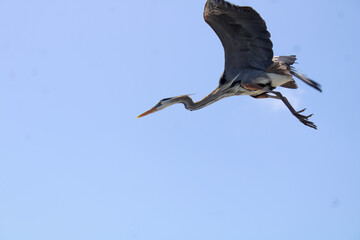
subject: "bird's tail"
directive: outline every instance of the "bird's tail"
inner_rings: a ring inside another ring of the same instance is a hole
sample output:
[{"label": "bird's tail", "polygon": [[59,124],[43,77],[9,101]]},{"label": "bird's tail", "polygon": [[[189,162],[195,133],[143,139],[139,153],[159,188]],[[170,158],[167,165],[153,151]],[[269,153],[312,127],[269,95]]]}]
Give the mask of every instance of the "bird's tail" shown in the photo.
[{"label": "bird's tail", "polygon": [[[294,76],[301,80],[310,86],[316,89],[321,92],[322,92],[321,85],[318,83],[307,77],[303,74],[299,72],[292,66],[295,62],[297,58],[296,59],[296,55],[292,55],[288,56],[275,56],[273,59],[273,64],[269,67],[267,71],[276,73],[281,74],[289,74],[289,73]],[[295,85],[296,86],[295,82],[288,82],[291,84],[289,86],[285,85],[282,85],[283,87],[296,88]]]},{"label": "bird's tail", "polygon": [[299,72],[293,67],[290,68],[290,73],[294,76],[301,80],[310,86],[316,89],[321,92],[322,92],[321,85],[318,83],[307,77],[303,74]]}]

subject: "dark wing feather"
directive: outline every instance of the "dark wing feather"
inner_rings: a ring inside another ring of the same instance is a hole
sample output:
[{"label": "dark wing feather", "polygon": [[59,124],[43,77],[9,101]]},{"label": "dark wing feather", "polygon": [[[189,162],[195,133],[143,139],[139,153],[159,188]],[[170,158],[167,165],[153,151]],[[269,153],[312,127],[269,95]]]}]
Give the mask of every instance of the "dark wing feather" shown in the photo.
[{"label": "dark wing feather", "polygon": [[204,13],[204,19],[209,24],[219,37],[223,45],[225,52],[225,72],[230,71],[238,71],[245,68],[264,70],[271,65],[273,56],[272,43],[270,39],[270,34],[267,30],[266,24],[259,14],[255,10],[250,7],[239,7],[222,0],[208,0],[205,6]]}]

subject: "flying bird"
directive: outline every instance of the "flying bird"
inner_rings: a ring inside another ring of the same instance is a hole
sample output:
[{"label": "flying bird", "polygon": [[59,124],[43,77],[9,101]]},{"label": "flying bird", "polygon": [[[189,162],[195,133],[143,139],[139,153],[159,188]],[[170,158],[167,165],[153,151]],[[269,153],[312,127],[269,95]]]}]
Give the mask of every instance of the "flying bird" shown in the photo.
[{"label": "flying bird", "polygon": [[265,22],[257,12],[253,8],[237,6],[226,1],[222,0],[207,0],[204,10],[204,18],[220,39],[225,52],[225,68],[223,73],[219,80],[219,84],[215,90],[198,102],[194,102],[189,95],[185,95],[162,99],[151,109],[138,116],[138,118],[158,111],[177,103],[183,103],[185,108],[191,111],[200,109],[209,105],[223,98],[236,95],[248,95],[257,99],[272,98],[281,100],[295,117],[306,126],[317,129],[317,126],[308,119],[313,115],[303,115],[304,109],[300,111],[296,111],[291,105],[285,96],[278,91],[273,91],[277,87],[281,87],[295,89],[298,87],[293,77],[295,77],[321,92],[321,86],[298,71],[292,66],[296,60],[296,55],[284,56],[273,56],[273,45]]}]

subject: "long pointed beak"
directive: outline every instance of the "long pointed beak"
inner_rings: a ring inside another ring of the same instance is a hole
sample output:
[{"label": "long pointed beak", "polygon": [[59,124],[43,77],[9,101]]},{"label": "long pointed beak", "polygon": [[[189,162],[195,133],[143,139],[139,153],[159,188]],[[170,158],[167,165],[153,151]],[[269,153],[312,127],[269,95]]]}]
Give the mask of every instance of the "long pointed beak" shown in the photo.
[{"label": "long pointed beak", "polygon": [[140,118],[152,113],[156,111],[157,109],[154,107],[149,110],[145,112],[138,116],[136,117],[139,118]]}]

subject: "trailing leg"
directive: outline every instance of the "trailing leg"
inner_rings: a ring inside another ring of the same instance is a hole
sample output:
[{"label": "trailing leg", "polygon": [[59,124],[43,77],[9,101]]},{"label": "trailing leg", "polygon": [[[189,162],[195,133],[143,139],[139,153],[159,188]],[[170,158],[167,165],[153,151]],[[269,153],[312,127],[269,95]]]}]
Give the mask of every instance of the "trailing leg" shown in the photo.
[{"label": "trailing leg", "polygon": [[317,126],[312,122],[308,120],[314,114],[311,114],[307,116],[300,114],[303,113],[306,109],[306,108],[300,111],[297,111],[295,110],[287,99],[287,98],[283,96],[280,92],[269,90],[265,90],[269,93],[271,93],[275,95],[275,96],[268,95],[268,97],[279,99],[283,101],[283,102],[295,117],[301,122],[305,125],[315,129],[317,129]]}]

